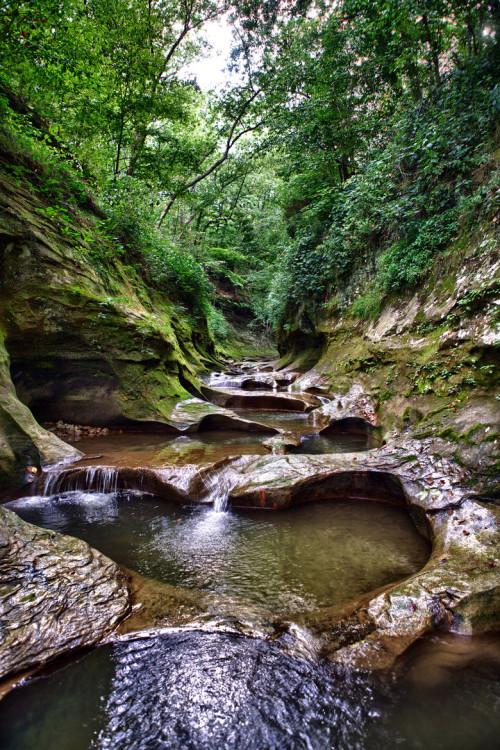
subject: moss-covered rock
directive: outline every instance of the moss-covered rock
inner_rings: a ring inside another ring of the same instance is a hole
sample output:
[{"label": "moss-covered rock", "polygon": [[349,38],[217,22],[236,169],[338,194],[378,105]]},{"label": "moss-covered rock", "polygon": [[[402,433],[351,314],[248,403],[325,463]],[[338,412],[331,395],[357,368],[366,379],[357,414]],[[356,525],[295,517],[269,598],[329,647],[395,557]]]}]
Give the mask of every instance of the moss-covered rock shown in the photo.
[{"label": "moss-covered rock", "polygon": [[[92,242],[97,248],[103,241],[94,226],[95,216],[75,213],[73,228],[47,211],[47,206],[31,184],[9,176],[8,164],[0,159],[0,261],[2,292],[0,300],[0,316],[2,331],[0,354],[2,404],[0,452],[0,473],[5,482],[17,479],[24,466],[76,456],[77,452],[40,427],[37,422],[62,420],[71,423],[101,426],[141,426],[168,431],[177,430],[175,406],[183,402],[190,402],[193,395],[203,399],[196,374],[212,362],[206,320],[186,315],[171,300],[145,286],[138,276],[117,261],[102,274],[92,263]],[[85,248],[75,240],[83,226],[85,230]]]},{"label": "moss-covered rock", "polygon": [[[498,313],[500,301],[500,269],[494,227],[482,226],[472,236],[464,233],[450,249],[446,257],[438,259],[422,286],[396,299],[387,298],[376,319],[368,321],[355,318],[350,309],[326,307],[318,315],[316,322],[317,335],[309,348],[309,354],[313,354],[320,339],[325,343],[310,369],[300,367],[300,359],[308,360],[303,337],[294,337],[291,331],[282,345],[289,349],[280,362],[281,366],[308,370],[294,383],[296,389],[318,387],[336,397],[335,403],[355,388],[375,409],[375,415],[367,421],[380,424],[385,439],[402,432],[419,437],[442,437],[454,443],[457,458],[472,469],[486,470],[499,460],[499,446],[495,439],[500,421],[500,371],[498,367],[500,336]],[[337,417],[354,416],[336,408]]]}]

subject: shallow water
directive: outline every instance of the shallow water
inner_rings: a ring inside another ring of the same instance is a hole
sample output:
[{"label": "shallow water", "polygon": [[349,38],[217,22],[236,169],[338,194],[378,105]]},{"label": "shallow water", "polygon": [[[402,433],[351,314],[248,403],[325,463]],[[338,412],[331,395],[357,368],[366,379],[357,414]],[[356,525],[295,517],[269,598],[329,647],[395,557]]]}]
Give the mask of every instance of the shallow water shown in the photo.
[{"label": "shallow water", "polygon": [[366,451],[376,447],[380,444],[378,440],[368,435],[347,432],[337,434],[323,435],[317,434],[307,435],[303,437],[299,446],[289,448],[289,453],[304,454],[323,454]]},{"label": "shallow water", "polygon": [[[471,645],[479,640],[435,636],[408,658],[408,666],[394,674],[361,674],[303,658],[291,633],[272,643],[219,633],[173,630],[99,648],[75,660],[60,661],[0,701],[0,749],[5,750],[296,750],[386,750],[398,747],[414,750],[496,750],[500,733],[500,640],[479,658]],[[292,619],[297,611],[342,603],[384,584],[410,575],[425,564],[430,550],[403,509],[362,501],[313,503],[285,512],[257,511],[218,513],[208,506],[185,510],[158,498],[132,493],[69,492],[57,496],[23,498],[8,505],[28,521],[79,537],[127,567],[153,579],[209,593],[217,612],[249,620],[277,616]],[[81,465],[137,466],[207,464],[230,455],[265,454],[264,434],[220,431],[183,436],[128,434],[78,440],[75,446],[98,459],[83,458]],[[365,450],[376,447],[362,435],[309,435],[316,428],[312,414],[244,409],[240,416],[304,436],[295,453],[328,453]]]},{"label": "shallow water", "polygon": [[304,435],[312,432],[315,428],[313,422],[313,417],[308,413],[304,413],[292,411],[280,411],[249,409],[238,409],[236,408],[232,410],[243,418],[249,420],[262,423],[262,424],[288,431],[298,435]]},{"label": "shallow water", "polygon": [[[133,433],[113,434],[101,437],[83,438],[74,443],[76,448],[87,455],[74,465],[81,463],[86,466],[99,465],[110,465],[118,467],[127,467],[170,465],[183,466],[190,463],[201,465],[208,464],[230,456],[239,455],[262,455],[270,453],[261,442],[270,436],[253,432],[249,433],[240,431],[220,430],[173,437],[159,434],[149,434]],[[87,458],[98,454],[99,458]]]},{"label": "shallow water", "polygon": [[405,510],[393,506],[362,501],[316,503],[277,513],[270,511],[253,511],[217,513],[210,507],[184,509],[157,498],[136,494],[108,494],[69,492],[59,496],[23,498],[7,505],[27,521],[81,538],[119,563],[152,579],[214,594],[226,613],[242,618],[264,613],[287,616],[300,610],[346,602],[361,594],[416,572],[426,563],[430,548],[419,535]]},{"label": "shallow water", "polygon": [[[158,434],[135,434],[127,433],[81,439],[73,444],[86,455],[73,465],[97,466],[104,465],[118,467],[159,466],[165,465],[184,466],[188,464],[207,465],[230,456],[243,455],[269,455],[269,450],[262,444],[269,436],[253,432],[247,433],[238,431],[224,430],[198,433],[173,438]],[[240,410],[241,415],[247,414],[246,418],[291,432],[302,437],[301,445],[289,449],[289,453],[321,454],[365,451],[378,446],[377,440],[368,436],[350,432],[327,435],[312,433],[314,426],[309,415],[286,412],[252,411],[247,413]]]},{"label": "shallow water", "polygon": [[351,672],[327,663],[315,663],[287,653],[287,636],[278,644],[223,634],[176,631],[100,648],[78,660],[11,692],[0,704],[0,742],[3,750],[84,750],[88,749],[117,750],[279,750],[386,750],[397,747],[414,750],[497,750],[500,725],[500,683],[497,663],[481,663],[444,674],[438,684],[423,687],[406,677],[394,682],[382,676]]}]

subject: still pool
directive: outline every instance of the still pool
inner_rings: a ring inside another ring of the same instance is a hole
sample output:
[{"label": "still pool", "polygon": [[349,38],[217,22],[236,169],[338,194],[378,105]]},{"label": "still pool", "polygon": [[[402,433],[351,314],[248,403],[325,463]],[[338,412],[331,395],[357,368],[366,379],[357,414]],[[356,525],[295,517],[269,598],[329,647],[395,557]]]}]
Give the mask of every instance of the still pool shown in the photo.
[{"label": "still pool", "polygon": [[321,606],[340,604],[381,586],[406,577],[420,569],[429,558],[429,544],[418,534],[406,510],[388,504],[356,500],[313,503],[277,513],[263,510],[217,513],[210,507],[182,508],[155,497],[133,493],[105,494],[75,491],[48,497],[27,497],[7,504],[26,521],[83,539],[118,563],[151,579],[209,593],[224,605],[224,612],[239,617],[250,617],[254,614],[289,616],[296,612]]}]

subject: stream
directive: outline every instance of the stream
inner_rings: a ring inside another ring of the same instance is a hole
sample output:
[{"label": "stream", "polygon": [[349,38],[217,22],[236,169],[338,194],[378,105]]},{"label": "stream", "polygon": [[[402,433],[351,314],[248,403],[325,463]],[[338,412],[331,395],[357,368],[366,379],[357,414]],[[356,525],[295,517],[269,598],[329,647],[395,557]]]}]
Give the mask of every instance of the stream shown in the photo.
[{"label": "stream", "polygon": [[[500,728],[500,643],[497,636],[468,638],[436,633],[415,644],[389,674],[354,671],[318,658],[318,643],[297,623],[301,612],[340,605],[388,583],[398,581],[420,570],[429,559],[430,545],[418,533],[407,511],[390,503],[353,500],[314,502],[284,511],[224,509],[223,504],[184,507],[140,491],[115,491],[112,472],[99,474],[102,486],[57,488],[57,472],[29,496],[11,500],[6,506],[31,523],[82,539],[118,563],[152,581],[173,586],[208,597],[211,623],[131,633],[112,643],[58,660],[26,679],[0,702],[0,747],[4,750],[193,749],[385,750],[397,746],[419,750],[496,750]],[[249,363],[239,370],[211,375],[206,384],[240,405],[234,408],[240,417],[274,427],[292,437],[288,452],[322,454],[374,450],[380,442],[368,428],[320,435],[313,410],[329,399],[293,390],[292,379],[265,366]],[[230,456],[269,454],[265,433],[215,430],[179,436],[123,433],[78,440],[75,444],[86,456],[74,465],[89,467],[86,476],[95,478],[98,467],[205,466]],[[304,411],[273,408],[258,399],[265,395],[303,399]],[[274,617],[287,624],[273,640],[262,637]],[[247,635],[229,632],[231,621],[245,623]]]}]

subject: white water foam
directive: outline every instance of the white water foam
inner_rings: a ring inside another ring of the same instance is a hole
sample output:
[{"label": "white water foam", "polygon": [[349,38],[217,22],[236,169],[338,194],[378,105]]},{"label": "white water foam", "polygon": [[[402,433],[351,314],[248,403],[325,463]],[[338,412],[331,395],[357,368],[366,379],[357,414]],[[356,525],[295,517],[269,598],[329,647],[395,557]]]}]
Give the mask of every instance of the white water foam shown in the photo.
[{"label": "white water foam", "polygon": [[226,470],[209,477],[204,477],[204,484],[208,491],[205,502],[212,503],[215,513],[223,513],[227,510],[230,492],[232,488],[231,476],[231,472]]},{"label": "white water foam", "polygon": [[94,466],[96,467],[83,467],[79,470],[54,468],[44,473],[41,478],[41,487],[44,496],[49,496],[59,493],[64,487],[64,491],[75,491],[90,490],[101,493],[113,493],[117,491],[118,471],[112,467]]}]

